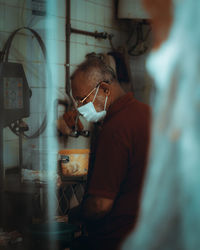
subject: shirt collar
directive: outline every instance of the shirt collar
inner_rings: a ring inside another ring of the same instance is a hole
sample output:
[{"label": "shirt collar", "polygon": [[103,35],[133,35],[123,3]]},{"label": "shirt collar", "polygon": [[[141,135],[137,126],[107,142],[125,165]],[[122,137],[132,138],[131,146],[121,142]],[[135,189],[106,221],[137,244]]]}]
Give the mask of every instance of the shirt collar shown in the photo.
[{"label": "shirt collar", "polygon": [[114,102],[108,109],[107,114],[104,120],[105,123],[107,121],[117,113],[119,112],[127,106],[127,104],[128,104],[134,100],[133,95],[133,93],[131,92],[129,92],[127,93]]}]

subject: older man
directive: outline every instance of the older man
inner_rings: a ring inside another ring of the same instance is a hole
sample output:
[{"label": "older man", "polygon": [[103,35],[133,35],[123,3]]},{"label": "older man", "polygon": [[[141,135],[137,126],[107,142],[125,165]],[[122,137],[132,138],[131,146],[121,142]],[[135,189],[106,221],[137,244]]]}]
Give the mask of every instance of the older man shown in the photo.
[{"label": "older man", "polygon": [[[85,249],[91,249],[95,250],[100,249],[118,249],[121,243],[134,226],[136,222],[139,205],[139,200],[147,157],[149,141],[150,110],[148,106],[134,99],[132,93],[125,93],[120,86],[112,69],[104,63],[100,58],[88,58],[88,59],[80,65],[71,77],[71,84],[73,97],[77,105],[78,111],[90,122],[97,122],[100,126],[100,130],[96,137],[93,150],[94,156],[89,171],[88,182],[84,199],[80,207],[76,212],[72,211],[69,215],[70,220],[81,218],[87,227],[88,235],[88,244]],[[80,249],[84,249],[82,245]]]}]

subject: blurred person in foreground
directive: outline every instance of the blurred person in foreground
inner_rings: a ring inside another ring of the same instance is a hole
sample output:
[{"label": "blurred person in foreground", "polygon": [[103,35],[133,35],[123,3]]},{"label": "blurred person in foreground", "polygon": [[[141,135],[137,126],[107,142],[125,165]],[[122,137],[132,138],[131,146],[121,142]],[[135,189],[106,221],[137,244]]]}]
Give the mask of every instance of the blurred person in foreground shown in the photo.
[{"label": "blurred person in foreground", "polygon": [[150,73],[155,80],[157,91],[157,95],[153,115],[152,141],[150,159],[143,190],[141,207],[137,225],[134,231],[126,241],[122,250],[138,249],[136,250],[193,250],[200,249],[200,239],[199,235],[200,229],[200,201],[199,197],[200,183],[200,166],[199,162],[200,138],[200,76],[199,72],[200,58],[200,34],[199,30],[200,18],[200,1],[192,0],[168,0],[164,1],[154,0],[145,0],[144,3],[151,16],[154,33],[154,48],[147,61],[147,67]]}]

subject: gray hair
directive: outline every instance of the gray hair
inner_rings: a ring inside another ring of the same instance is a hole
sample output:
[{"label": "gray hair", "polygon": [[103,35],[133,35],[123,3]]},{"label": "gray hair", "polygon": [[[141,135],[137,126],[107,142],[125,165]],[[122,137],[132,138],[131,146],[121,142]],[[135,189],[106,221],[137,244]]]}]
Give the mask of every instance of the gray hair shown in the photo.
[{"label": "gray hair", "polygon": [[117,79],[116,75],[113,69],[107,64],[105,62],[102,57],[92,53],[86,56],[86,60],[78,66],[76,70],[74,72],[71,77],[71,81],[73,79],[78,72],[85,72],[90,74],[93,70],[99,71],[99,72],[102,76],[103,80],[105,80],[108,82],[110,82]]}]

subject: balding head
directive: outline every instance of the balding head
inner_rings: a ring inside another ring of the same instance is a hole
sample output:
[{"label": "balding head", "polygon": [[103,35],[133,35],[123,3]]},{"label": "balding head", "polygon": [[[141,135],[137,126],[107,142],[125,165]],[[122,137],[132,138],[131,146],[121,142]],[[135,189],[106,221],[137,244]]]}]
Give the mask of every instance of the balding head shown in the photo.
[{"label": "balding head", "polygon": [[[101,59],[97,57],[89,57],[81,64],[77,68],[71,77],[71,82],[72,94],[75,100],[81,100],[85,97],[99,84],[98,93],[96,96],[94,104],[97,111],[101,111],[104,107],[106,96],[108,96],[107,109],[123,92],[116,78],[114,70]],[[95,95],[95,91],[87,98],[85,103],[92,102]]]},{"label": "balding head", "polygon": [[117,81],[117,79],[114,70],[101,59],[102,58],[96,57],[88,57],[84,62],[79,65],[71,77],[71,81],[78,73],[81,73],[90,80],[95,84],[95,82],[104,81],[109,83],[113,81]]}]

